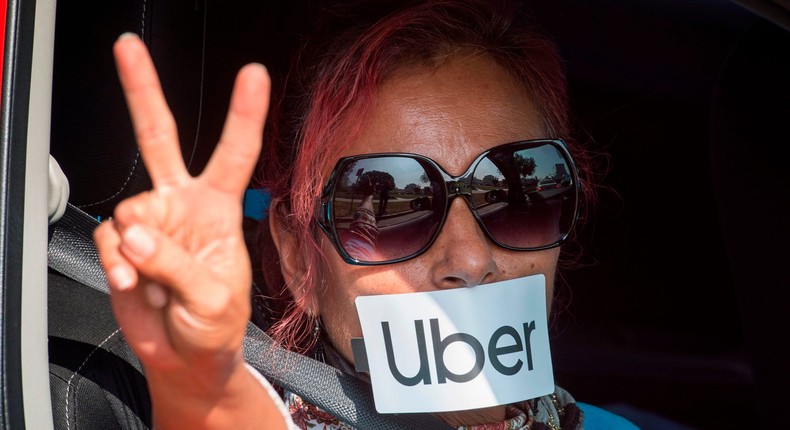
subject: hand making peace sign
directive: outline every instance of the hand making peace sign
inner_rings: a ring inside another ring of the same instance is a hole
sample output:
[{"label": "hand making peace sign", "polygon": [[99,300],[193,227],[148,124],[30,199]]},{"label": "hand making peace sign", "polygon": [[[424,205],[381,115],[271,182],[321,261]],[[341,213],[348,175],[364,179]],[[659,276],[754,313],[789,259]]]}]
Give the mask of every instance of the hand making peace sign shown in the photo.
[{"label": "hand making peace sign", "polygon": [[[247,391],[259,394],[243,365],[242,342],[250,314],[251,267],[242,232],[242,199],[260,152],[264,122],[269,102],[270,82],[265,67],[256,64],[245,66],[238,74],[221,140],[201,176],[192,177],[185,167],[179,146],[175,121],[166,103],[153,63],[142,41],[134,35],[124,35],[115,43],[114,50],[119,76],[128,105],[141,154],[153,182],[152,190],[127,199],[117,206],[113,220],[102,223],[95,232],[95,240],[110,284],[113,310],[127,340],[145,366],[158,428],[175,419],[184,425],[183,416],[162,417],[162,410],[193,414],[194,405],[180,404],[191,400],[206,400],[206,418],[217,418],[216,406],[213,402],[243,400],[233,397]],[[169,399],[174,394],[188,398]]]}]

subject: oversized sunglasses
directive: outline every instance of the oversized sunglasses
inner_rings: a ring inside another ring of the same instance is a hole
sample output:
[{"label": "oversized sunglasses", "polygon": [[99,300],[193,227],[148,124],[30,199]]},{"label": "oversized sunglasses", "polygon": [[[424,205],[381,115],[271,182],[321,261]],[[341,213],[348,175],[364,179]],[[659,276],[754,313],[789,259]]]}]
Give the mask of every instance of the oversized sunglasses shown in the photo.
[{"label": "oversized sunglasses", "polygon": [[422,155],[403,153],[380,153],[346,157],[339,160],[325,186],[316,219],[343,259],[349,264],[364,265],[380,265],[403,261],[420,255],[430,247],[441,231],[453,199],[460,196],[466,201],[483,232],[492,242],[506,249],[524,251],[537,251],[559,246],[567,239],[577,219],[580,187],[576,168],[564,142],[556,138],[514,142],[498,146],[481,153],[462,176],[452,176],[433,160]]}]

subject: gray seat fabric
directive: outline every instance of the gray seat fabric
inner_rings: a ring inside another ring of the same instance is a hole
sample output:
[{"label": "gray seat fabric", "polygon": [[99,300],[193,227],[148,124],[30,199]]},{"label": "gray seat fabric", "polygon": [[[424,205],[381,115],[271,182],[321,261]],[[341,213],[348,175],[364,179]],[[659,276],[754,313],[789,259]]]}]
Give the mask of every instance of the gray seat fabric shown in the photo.
[{"label": "gray seat fabric", "polygon": [[151,429],[151,404],[141,364],[126,343],[112,315],[108,295],[52,271],[49,276],[49,344],[52,405],[55,429]]}]

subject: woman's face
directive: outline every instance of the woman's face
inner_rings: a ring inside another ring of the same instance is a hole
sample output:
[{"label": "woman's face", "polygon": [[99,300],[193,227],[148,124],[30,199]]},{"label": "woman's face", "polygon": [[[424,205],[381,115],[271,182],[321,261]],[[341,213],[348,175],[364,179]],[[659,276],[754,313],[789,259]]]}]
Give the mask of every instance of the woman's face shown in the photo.
[{"label": "woman's face", "polygon": [[[504,143],[546,137],[535,107],[519,82],[488,57],[456,54],[437,69],[407,69],[393,75],[381,85],[366,128],[359,137],[341,156],[383,152],[404,152],[422,154],[434,160],[454,176],[464,173],[476,156],[486,150]],[[456,197],[453,201],[442,230],[429,250],[417,257],[404,262],[380,266],[357,266],[346,264],[326,237],[321,244],[328,261],[327,282],[314,301],[327,333],[336,349],[348,360],[353,362],[349,339],[362,336],[354,301],[357,296],[418,292],[467,287],[542,273],[547,277],[547,297],[550,303],[559,248],[530,252],[509,251],[496,245],[487,239],[464,200]]]}]

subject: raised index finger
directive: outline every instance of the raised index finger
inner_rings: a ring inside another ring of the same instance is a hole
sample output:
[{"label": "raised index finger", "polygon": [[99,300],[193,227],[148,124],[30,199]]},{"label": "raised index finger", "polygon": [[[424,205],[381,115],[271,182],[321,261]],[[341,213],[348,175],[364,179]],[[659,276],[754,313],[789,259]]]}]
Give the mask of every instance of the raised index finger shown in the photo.
[{"label": "raised index finger", "polygon": [[143,42],[134,34],[126,33],[115,42],[114,51],[118,72],[132,120],[135,134],[146,167],[151,177],[154,186],[159,187],[177,184],[189,177],[181,155],[175,121],[166,103],[154,65]]}]

